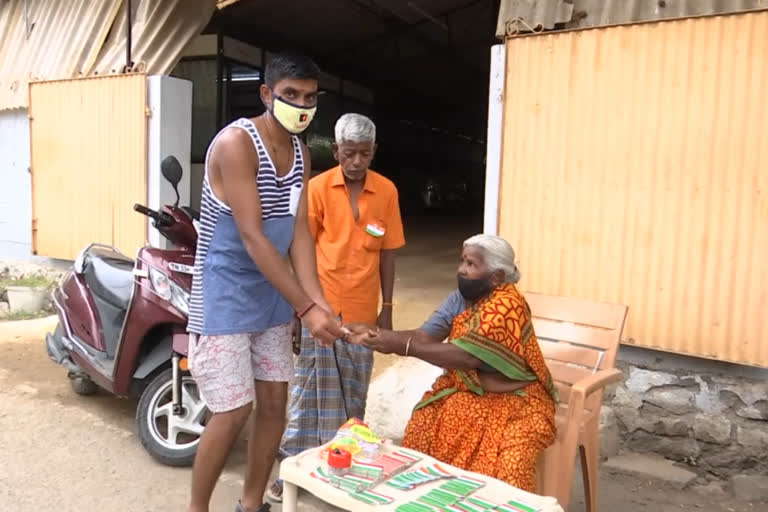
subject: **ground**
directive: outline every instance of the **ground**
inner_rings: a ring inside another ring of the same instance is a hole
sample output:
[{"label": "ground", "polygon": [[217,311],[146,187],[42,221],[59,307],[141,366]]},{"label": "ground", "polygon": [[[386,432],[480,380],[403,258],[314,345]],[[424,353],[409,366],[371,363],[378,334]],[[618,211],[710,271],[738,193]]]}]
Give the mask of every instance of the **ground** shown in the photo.
[{"label": "ground", "polygon": [[[55,325],[55,318],[20,322],[0,323],[0,493],[0,510],[19,512],[67,512],[98,511],[113,512],[184,511],[191,470],[165,467],[153,461],[142,448],[135,434],[134,414],[136,401],[117,399],[105,393],[90,397],[79,397],[70,390],[64,369],[52,363],[45,355],[43,334]],[[401,327],[417,326],[453,285],[459,240],[473,228],[450,225],[453,234],[411,236],[409,249],[400,257],[396,297],[396,323]],[[624,512],[696,510],[702,512],[748,512],[768,509],[765,504],[736,503],[724,495],[709,496],[675,489],[663,483],[603,471],[601,475],[601,506],[603,510]],[[230,512],[239,495],[244,467],[245,439],[241,439],[236,446],[214,496],[211,512]],[[571,511],[584,511],[581,487],[576,483]],[[325,506],[305,500],[304,510],[329,510]],[[377,371],[389,364],[390,358],[378,358]]]}]

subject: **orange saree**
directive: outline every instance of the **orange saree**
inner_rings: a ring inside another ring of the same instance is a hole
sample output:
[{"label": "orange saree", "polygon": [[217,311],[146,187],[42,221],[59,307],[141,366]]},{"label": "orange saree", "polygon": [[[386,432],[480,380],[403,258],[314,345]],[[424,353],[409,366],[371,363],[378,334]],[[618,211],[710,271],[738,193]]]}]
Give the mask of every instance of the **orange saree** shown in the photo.
[{"label": "orange saree", "polygon": [[532,382],[528,386],[514,393],[488,393],[483,390],[476,371],[448,370],[438,379],[416,407],[407,426],[403,445],[458,467],[493,477],[530,492],[536,492],[535,469],[539,454],[555,440],[555,408],[556,392],[533,330],[529,308],[522,294],[511,284],[503,284],[495,289],[490,297],[467,309],[454,319],[449,342],[465,350],[511,379]]}]

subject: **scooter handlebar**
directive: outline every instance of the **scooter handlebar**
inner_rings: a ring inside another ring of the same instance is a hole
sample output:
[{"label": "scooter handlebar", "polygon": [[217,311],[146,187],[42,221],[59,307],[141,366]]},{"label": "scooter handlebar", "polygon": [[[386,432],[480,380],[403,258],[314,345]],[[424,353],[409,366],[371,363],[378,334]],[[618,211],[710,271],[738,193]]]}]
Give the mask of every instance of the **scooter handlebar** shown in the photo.
[{"label": "scooter handlebar", "polygon": [[134,210],[153,219],[158,226],[169,226],[174,223],[174,219],[170,216],[164,213],[155,211],[140,204],[136,203],[134,206]]}]

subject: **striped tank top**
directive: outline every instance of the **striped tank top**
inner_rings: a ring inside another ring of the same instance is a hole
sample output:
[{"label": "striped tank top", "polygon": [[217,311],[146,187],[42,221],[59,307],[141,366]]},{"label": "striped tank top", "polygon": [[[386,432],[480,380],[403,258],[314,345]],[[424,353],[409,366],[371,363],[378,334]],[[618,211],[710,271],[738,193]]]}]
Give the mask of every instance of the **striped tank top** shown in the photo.
[{"label": "striped tank top", "polygon": [[[202,188],[199,232],[189,309],[188,331],[204,335],[244,334],[259,331],[289,322],[293,314],[292,308],[265,277],[245,249],[230,208],[216,197],[209,180],[209,161],[212,149],[221,132],[214,139],[208,150]],[[246,131],[253,141],[259,160],[259,169],[256,178],[261,203],[263,232],[282,256],[286,256],[293,240],[296,212],[303,185],[304,166],[301,146],[297,137],[293,135],[294,158],[292,168],[284,177],[278,177],[275,166],[255,125],[251,120],[243,118],[235,121],[225,128],[235,127]]]}]

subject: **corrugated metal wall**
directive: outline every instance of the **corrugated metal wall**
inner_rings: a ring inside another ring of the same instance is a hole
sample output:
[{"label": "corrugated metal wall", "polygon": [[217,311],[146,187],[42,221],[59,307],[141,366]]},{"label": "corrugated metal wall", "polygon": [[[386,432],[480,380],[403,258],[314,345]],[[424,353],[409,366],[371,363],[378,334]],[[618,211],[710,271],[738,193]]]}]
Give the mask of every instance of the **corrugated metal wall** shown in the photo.
[{"label": "corrugated metal wall", "polygon": [[532,36],[508,40],[499,230],[517,249],[526,290],[626,303],[631,307],[625,335],[636,345],[768,367],[768,116],[768,12],[761,12]]},{"label": "corrugated metal wall", "polygon": [[30,86],[33,247],[37,255],[73,260],[85,245],[96,242],[114,245],[131,257],[146,240],[146,218],[133,211],[133,203],[147,204],[147,119],[146,76],[137,74],[36,83]]}]

